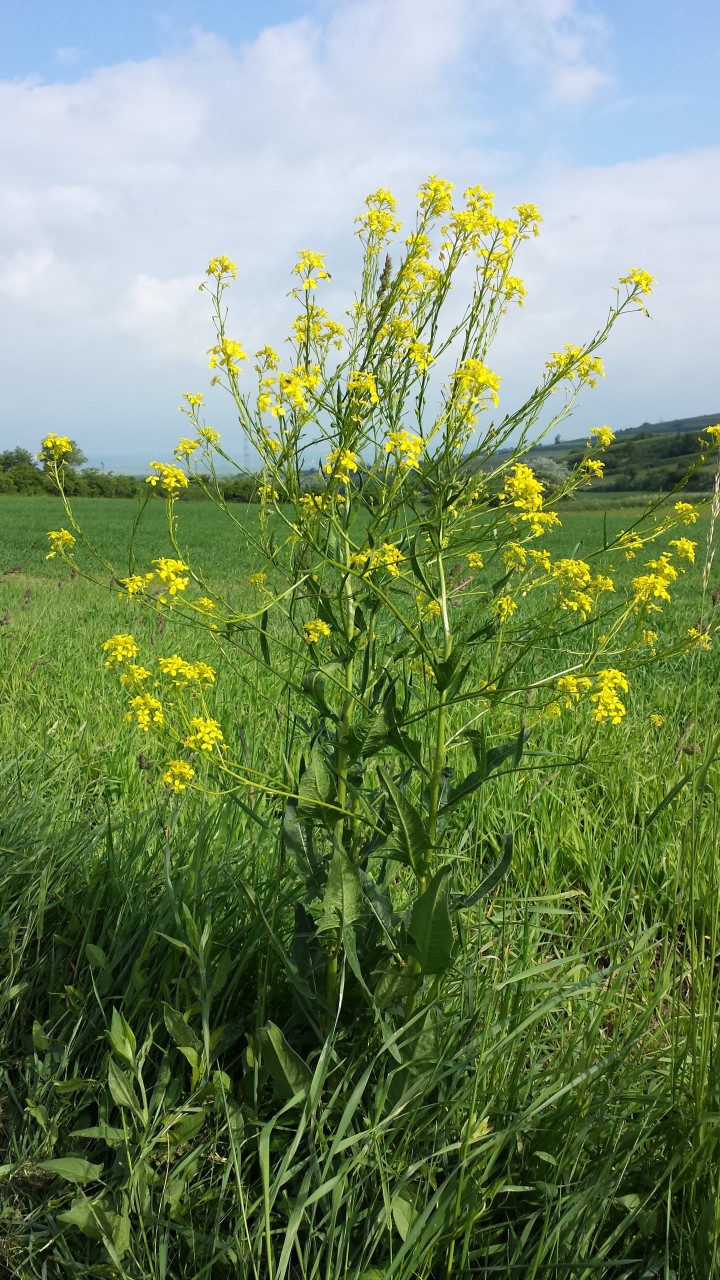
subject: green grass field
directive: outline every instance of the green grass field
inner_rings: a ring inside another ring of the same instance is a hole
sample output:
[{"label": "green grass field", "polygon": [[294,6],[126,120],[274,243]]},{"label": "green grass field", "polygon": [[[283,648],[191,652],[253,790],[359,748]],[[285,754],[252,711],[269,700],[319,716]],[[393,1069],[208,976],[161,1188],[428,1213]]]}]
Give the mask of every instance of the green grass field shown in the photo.
[{"label": "green grass field", "polygon": [[[278,854],[276,804],[246,795],[167,797],[149,739],[123,720],[125,695],[102,663],[102,640],[129,630],[156,653],[184,646],[211,659],[212,641],[76,578],[57,560],[46,560],[46,531],[64,523],[59,500],[8,497],[0,509],[0,1276],[40,1279],[115,1276],[136,1280],[448,1278],[452,1276],[707,1280],[720,1274],[720,1069],[717,1034],[720,965],[719,768],[712,755],[720,684],[716,649],[634,669],[626,719],[613,728],[572,713],[533,732],[519,772],[498,774],[444,837],[455,891],[472,890],[494,861],[487,839],[512,829],[516,840],[510,874],[464,920],[472,962],[452,976],[437,1015],[424,1021],[410,1055],[376,1031],[362,1056],[338,1032],[333,1061],[293,1019],[288,980],[292,887]],[[252,762],[282,769],[282,718],[271,679],[242,662],[223,667],[213,707]],[[252,599],[248,577],[263,566],[209,504],[180,505],[180,546],[191,545],[207,579],[239,603]],[[315,1072],[310,1101],[301,1109],[273,1096],[253,1049],[254,1035],[268,1019],[295,1031],[295,1047]],[[578,555],[632,521],[631,503],[596,499],[565,507],[552,552]],[[136,508],[131,501],[78,499],[79,522],[121,573]],[[673,605],[656,625],[664,641],[686,632],[711,606],[702,589],[706,517],[692,530],[700,555],[675,586]],[[138,565],[169,552],[162,503],[156,502],[136,542]],[[212,1045],[213,1071],[196,1080],[192,1060],[202,1042]],[[238,521],[256,521],[257,508],[238,507]],[[720,585],[713,566],[707,593]]]}]

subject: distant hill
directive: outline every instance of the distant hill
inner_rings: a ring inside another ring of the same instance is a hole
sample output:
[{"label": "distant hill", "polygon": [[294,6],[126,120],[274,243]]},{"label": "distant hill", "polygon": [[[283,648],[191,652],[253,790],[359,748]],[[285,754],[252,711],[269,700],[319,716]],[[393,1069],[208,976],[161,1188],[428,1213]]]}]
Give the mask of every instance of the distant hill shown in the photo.
[{"label": "distant hill", "polygon": [[[708,452],[708,462],[700,463],[701,449],[699,439],[703,429],[720,421],[720,413],[650,424],[646,422],[637,427],[616,431],[616,440],[604,454],[605,476],[593,482],[593,489],[609,491],[667,491],[681,483],[691,468],[695,469],[688,488],[700,492],[712,489],[717,463],[717,451]],[[581,458],[586,446],[586,437],[539,446],[537,455],[572,466]]]}]

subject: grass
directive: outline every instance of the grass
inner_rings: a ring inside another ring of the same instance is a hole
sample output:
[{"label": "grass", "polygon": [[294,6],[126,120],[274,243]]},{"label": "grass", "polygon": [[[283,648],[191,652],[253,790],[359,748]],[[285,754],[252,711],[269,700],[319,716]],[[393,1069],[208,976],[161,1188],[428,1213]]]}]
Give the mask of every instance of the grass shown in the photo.
[{"label": "grass", "polygon": [[[720,1068],[716,1038],[720,955],[716,733],[718,670],[715,652],[636,669],[627,719],[604,733],[572,714],[534,734],[519,773],[499,773],[446,835],[455,891],[472,890],[493,863],[492,838],[514,830],[511,874],[465,920],[467,955],[439,1003],[396,1032],[372,1025],[360,1051],[342,1023],[322,1037],[302,1018],[304,984],[313,974],[292,944],[292,875],[280,860],[276,806],[246,796],[166,798],[146,739],[124,722],[122,693],[102,665],[100,644],[113,631],[130,630],[169,652],[190,640],[68,574],[45,558],[45,530],[63,523],[55,499],[4,499],[2,540],[0,585],[0,732],[0,1275],[27,1280],[114,1275],[136,1280],[443,1278],[451,1276],[709,1280],[720,1273]],[[273,688],[240,662],[220,683],[218,711],[243,739],[253,760],[278,761],[283,745]],[[209,579],[243,600],[256,565],[210,506],[187,504],[181,521]],[[313,1074],[301,1103],[280,1095],[256,1051],[268,1019],[281,1026]],[[571,555],[630,522],[632,507],[567,507],[553,552]],[[127,544],[134,503],[78,499],[80,521],[116,561]],[[701,565],[684,574],[661,628],[687,630],[703,610]],[[138,545],[138,563],[165,552],[159,502]]]}]

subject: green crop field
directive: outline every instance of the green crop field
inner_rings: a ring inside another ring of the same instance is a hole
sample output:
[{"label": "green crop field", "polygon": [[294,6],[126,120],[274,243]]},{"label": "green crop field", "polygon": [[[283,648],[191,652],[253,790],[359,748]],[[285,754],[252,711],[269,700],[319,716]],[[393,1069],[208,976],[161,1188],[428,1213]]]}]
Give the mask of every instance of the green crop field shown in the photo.
[{"label": "green crop field", "polygon": [[[0,1276],[204,1280],[239,1277],[335,1280],[457,1276],[707,1280],[720,1273],[720,1069],[717,1028],[720,965],[719,766],[715,761],[720,685],[717,645],[647,665],[639,651],[621,725],[599,725],[578,709],[533,726],[519,769],[497,772],[442,837],[453,894],[469,894],[493,868],[506,831],[515,833],[510,871],[463,917],[461,942],[473,959],[449,975],[436,1018],[425,1017],[410,1059],[378,1022],[365,1058],[352,1054],[339,1025],[333,1059],[293,1011],[289,975],[307,975],[292,939],[292,880],[276,835],[282,806],[245,788],[168,796],[153,738],[125,719],[126,694],[103,662],[103,640],[119,631],[135,634],[143,654],[187,652],[219,668],[207,705],[247,764],[282,778],[286,739],[274,674],[229,653],[223,641],[123,598],[108,581],[95,587],[47,555],[47,532],[65,522],[57,499],[5,497],[0,509]],[[179,504],[180,542],[208,582],[240,608],[252,609],[260,557],[210,503]],[[564,507],[552,555],[581,556],[634,521],[634,499],[593,497]],[[703,591],[708,515],[691,529],[699,555],[673,586],[673,605],[654,623],[664,645],[710,617],[720,566],[713,562]],[[122,575],[137,507],[133,501],[80,498],[74,508],[88,536]],[[285,1028],[297,1051],[296,1072],[313,1072],[304,1105],[272,1092],[257,1053],[258,1029],[269,1020]],[[133,550],[140,570],[170,551],[162,502],[151,502]],[[237,507],[236,519],[254,530],[258,507]],[[530,661],[541,676],[546,655],[534,649]],[[641,561],[629,560],[620,569],[630,579]]]}]

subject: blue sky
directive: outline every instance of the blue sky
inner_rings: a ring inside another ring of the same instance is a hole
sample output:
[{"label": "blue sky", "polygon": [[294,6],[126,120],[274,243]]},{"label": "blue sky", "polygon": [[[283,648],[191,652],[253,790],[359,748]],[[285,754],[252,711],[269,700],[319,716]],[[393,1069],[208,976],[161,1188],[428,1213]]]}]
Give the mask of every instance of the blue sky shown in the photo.
[{"label": "blue sky", "polygon": [[0,13],[0,162],[5,180],[0,202],[0,448],[20,442],[32,448],[47,428],[76,435],[92,458],[113,465],[169,450],[178,431],[178,394],[208,380],[204,353],[213,336],[196,285],[211,253],[229,252],[242,266],[236,329],[247,345],[280,339],[289,267],[296,249],[309,243],[331,254],[341,309],[351,299],[356,258],[351,224],[366,192],[382,184],[397,190],[409,217],[414,191],[428,172],[493,187],[500,207],[535,199],[546,217],[542,236],[519,264],[532,295],[496,345],[506,396],[518,397],[531,386],[549,348],[587,337],[604,319],[613,280],[629,266],[644,265],[659,277],[649,325],[634,317],[606,352],[607,379],[565,431],[573,435],[599,419],[615,425],[720,410],[714,367],[720,333],[714,296],[720,267],[716,214],[720,203],[720,96],[715,62],[720,44],[720,5],[655,0],[446,0],[441,13],[435,0],[272,0],[264,4],[176,2],[159,5],[4,0]]}]

